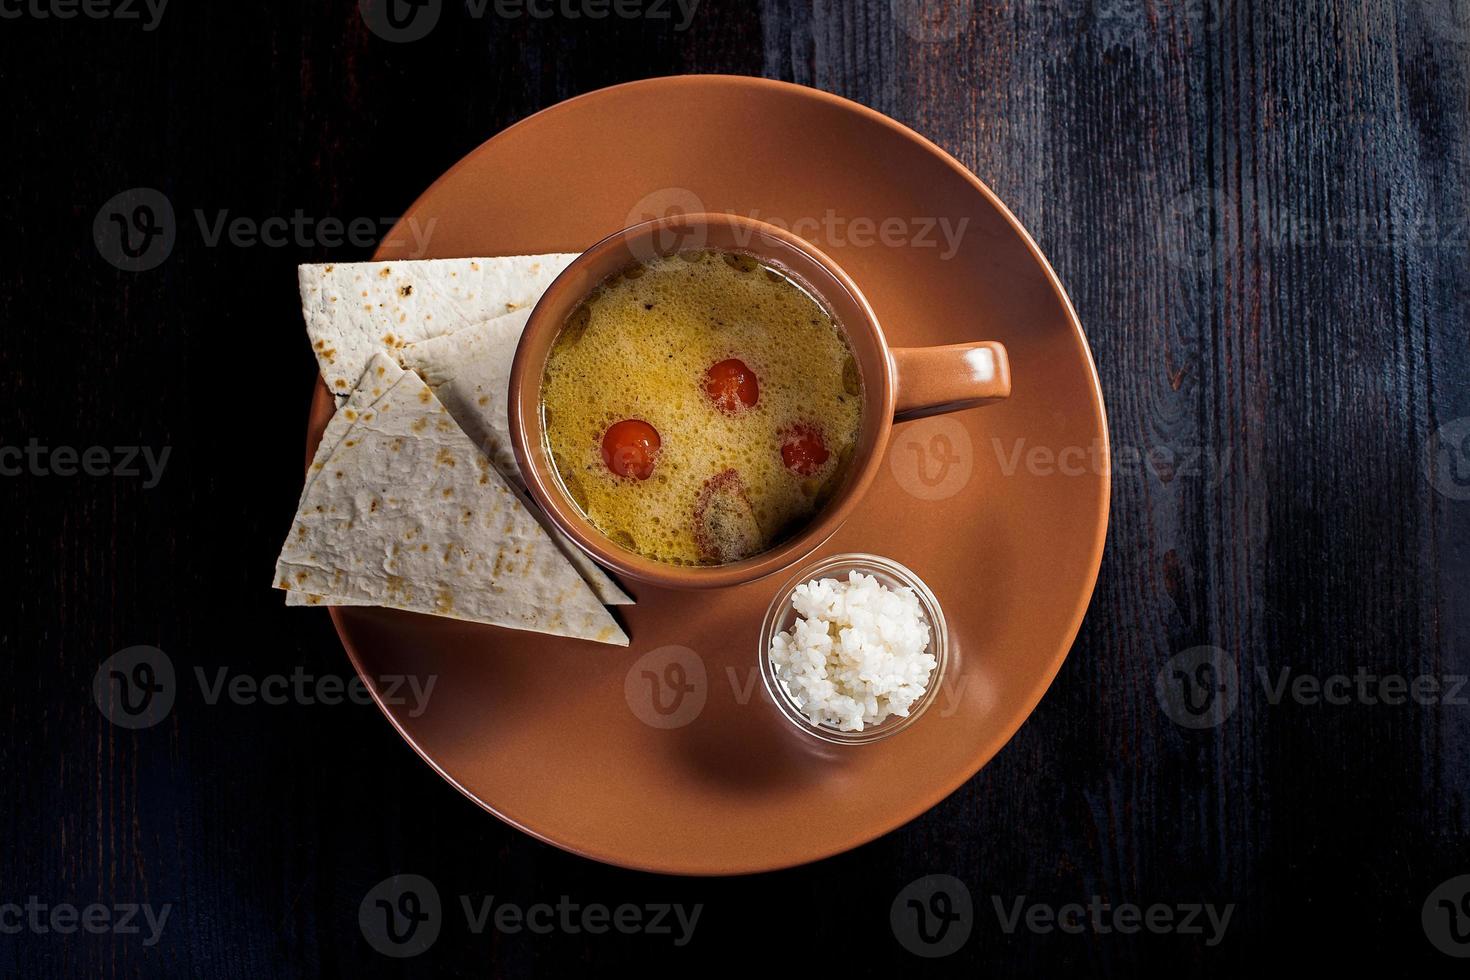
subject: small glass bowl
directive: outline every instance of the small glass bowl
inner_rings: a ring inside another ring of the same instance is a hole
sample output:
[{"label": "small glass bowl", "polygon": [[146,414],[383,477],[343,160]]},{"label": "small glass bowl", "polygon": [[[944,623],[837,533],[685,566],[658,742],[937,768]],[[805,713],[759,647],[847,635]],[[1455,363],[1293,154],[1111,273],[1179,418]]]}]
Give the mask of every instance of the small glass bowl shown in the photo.
[{"label": "small glass bowl", "polygon": [[[867,744],[887,738],[912,725],[937,698],[948,662],[948,638],[946,622],[938,600],[927,586],[913,571],[890,559],[870,554],[848,553],[829,556],[800,569],[781,586],[766,613],[760,635],[759,660],[766,689],[780,711],[793,725],[810,736],[833,744]],[[791,600],[797,586],[816,579],[833,578],[845,581],[853,570],[874,577],[888,588],[909,587],[914,591],[930,629],[930,641],[927,651],[937,659],[925,692],[911,707],[907,716],[890,715],[878,724],[865,726],[862,731],[843,731],[826,724],[814,725],[801,710],[778,676],[770,657],[771,642],[776,634],[791,628],[798,617]]]}]

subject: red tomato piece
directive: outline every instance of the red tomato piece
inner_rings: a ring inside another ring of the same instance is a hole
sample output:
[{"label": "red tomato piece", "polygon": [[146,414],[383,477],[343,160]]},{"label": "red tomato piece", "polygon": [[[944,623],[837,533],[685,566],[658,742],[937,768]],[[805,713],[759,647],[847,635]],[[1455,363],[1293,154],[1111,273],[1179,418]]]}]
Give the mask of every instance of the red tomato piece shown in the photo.
[{"label": "red tomato piece", "polygon": [[758,380],[754,372],[740,359],[730,358],[710,366],[705,373],[704,387],[707,394],[719,410],[729,415],[734,415],[756,405],[759,395]]},{"label": "red tomato piece", "polygon": [[646,481],[652,474],[656,455],[661,445],[661,439],[656,429],[645,421],[637,419],[627,419],[618,422],[607,428],[602,441],[602,457],[609,470],[620,476]]},{"label": "red tomato piece", "polygon": [[820,430],[813,426],[804,423],[790,427],[784,434],[781,449],[782,460],[788,469],[800,476],[807,477],[814,475],[829,459],[830,455]]}]

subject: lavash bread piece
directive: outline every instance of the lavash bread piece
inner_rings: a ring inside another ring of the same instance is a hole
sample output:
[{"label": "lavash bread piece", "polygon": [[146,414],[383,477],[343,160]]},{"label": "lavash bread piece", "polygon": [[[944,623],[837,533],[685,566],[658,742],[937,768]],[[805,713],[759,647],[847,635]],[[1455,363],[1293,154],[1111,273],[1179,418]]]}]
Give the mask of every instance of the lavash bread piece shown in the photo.
[{"label": "lavash bread piece", "polygon": [[401,366],[418,372],[473,441],[483,449],[502,474],[524,486],[524,482],[511,444],[508,419],[509,381],[514,354],[531,312],[528,307],[433,338],[408,344],[394,352]]},{"label": "lavash bread piece", "polygon": [[[508,415],[508,388],[511,365],[519,339],[530,314],[529,307],[454,332],[401,347],[395,353],[401,365],[418,373],[468,436],[489,457],[494,467],[523,496],[526,486],[510,443]],[[633,602],[595,562],[553,526],[543,521],[552,537],[602,601],[610,605],[625,605]],[[542,512],[533,507],[532,512],[540,518]]]},{"label": "lavash bread piece", "polygon": [[275,586],[300,595],[291,604],[374,605],[626,646],[627,636],[485,457],[464,434],[420,378],[380,352],[372,357],[357,389],[328,426],[275,571]]},{"label": "lavash bread piece", "polygon": [[351,392],[373,354],[380,350],[392,351],[402,345],[432,338],[493,317],[534,305],[550,283],[576,255],[569,252],[540,255],[300,265],[298,274],[301,303],[311,345],[328,388],[341,399]]},{"label": "lavash bread piece", "polygon": [[[518,310],[521,326],[550,281],[576,256],[573,252],[540,255],[485,258],[301,265],[298,272],[304,319],[324,380],[340,398],[360,376],[368,357],[380,349],[392,354],[418,337],[430,338],[441,332]],[[593,560],[542,519],[561,550],[606,604],[623,605],[634,602]],[[521,494],[525,492],[507,442],[503,444],[504,457],[495,460],[500,471]],[[529,508],[541,520],[540,511]]]},{"label": "lavash bread piece", "polygon": [[324,431],[308,471],[301,497],[303,501],[328,460],[363,413],[372,409],[399,379],[403,369],[391,361],[373,362],[371,370],[365,369],[358,383],[348,398],[335,412]]},{"label": "lavash bread piece", "polygon": [[[398,379],[401,369],[394,363],[376,363],[364,375],[345,403],[335,412],[324,431],[308,470],[306,480],[298,505],[300,514],[314,482],[325,467],[336,448],[340,446],[361,414],[371,409]],[[371,601],[338,596],[328,600],[323,596],[288,590],[286,598],[286,606],[323,605],[374,605]],[[302,533],[300,526],[293,523],[293,533]]]},{"label": "lavash bread piece", "polygon": [[[365,372],[363,378],[345,403],[334,413],[322,435],[310,466],[298,505],[298,516],[302,512],[313,484],[330,460],[335,450],[344,442],[360,415],[370,410],[397,380],[401,372],[395,364],[374,364],[371,373]],[[322,595],[287,591],[286,606],[311,605],[374,605],[371,601],[338,596],[329,601]],[[293,534],[303,534],[304,530],[299,523],[293,523]]]}]

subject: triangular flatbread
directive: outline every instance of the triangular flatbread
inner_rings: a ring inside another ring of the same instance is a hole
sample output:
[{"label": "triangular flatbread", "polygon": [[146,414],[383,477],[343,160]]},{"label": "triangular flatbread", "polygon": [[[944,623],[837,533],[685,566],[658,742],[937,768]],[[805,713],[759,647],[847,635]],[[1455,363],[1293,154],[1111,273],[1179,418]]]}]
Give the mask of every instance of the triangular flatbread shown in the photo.
[{"label": "triangular flatbread", "polygon": [[312,348],[329,389],[341,399],[351,392],[373,354],[444,334],[515,310],[533,306],[551,282],[575,256],[572,252],[542,255],[302,265],[297,269],[302,307]]},{"label": "triangular flatbread", "polygon": [[501,473],[524,485],[510,439],[508,415],[508,388],[513,357],[531,310],[524,309],[485,321],[434,338],[405,345],[394,353],[401,366],[418,372],[472,440],[483,449]]},{"label": "triangular flatbread", "polygon": [[[508,415],[508,387],[512,360],[531,310],[524,309],[443,335],[408,345],[395,351],[401,365],[418,373],[468,436],[485,452],[500,474],[524,495],[525,485],[510,442]],[[594,561],[553,526],[546,529],[605,605],[625,605],[633,602]]]},{"label": "triangular flatbread", "polygon": [[298,595],[290,604],[375,605],[627,646],[628,637],[486,458],[457,425],[419,377],[380,352],[372,356],[357,387],[326,429],[276,569],[274,585]]}]

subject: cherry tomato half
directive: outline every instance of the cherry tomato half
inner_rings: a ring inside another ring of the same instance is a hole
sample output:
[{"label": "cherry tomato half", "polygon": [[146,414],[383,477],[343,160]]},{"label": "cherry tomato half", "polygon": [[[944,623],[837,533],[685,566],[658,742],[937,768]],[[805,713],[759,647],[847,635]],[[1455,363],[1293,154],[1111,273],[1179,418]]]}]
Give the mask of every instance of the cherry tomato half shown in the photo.
[{"label": "cherry tomato half", "polygon": [[707,394],[722,413],[734,415],[756,405],[759,395],[759,385],[755,374],[742,360],[730,358],[710,366],[705,373],[704,387]]},{"label": "cherry tomato half", "polygon": [[645,421],[637,419],[626,419],[609,426],[603,437],[601,450],[603,459],[609,470],[620,476],[643,480],[647,479],[653,472],[656,455],[661,445],[661,439],[656,429]]},{"label": "cherry tomato half", "polygon": [[831,456],[819,429],[807,424],[798,424],[788,429],[783,436],[781,451],[783,461],[787,468],[798,475],[805,477],[814,475]]}]

